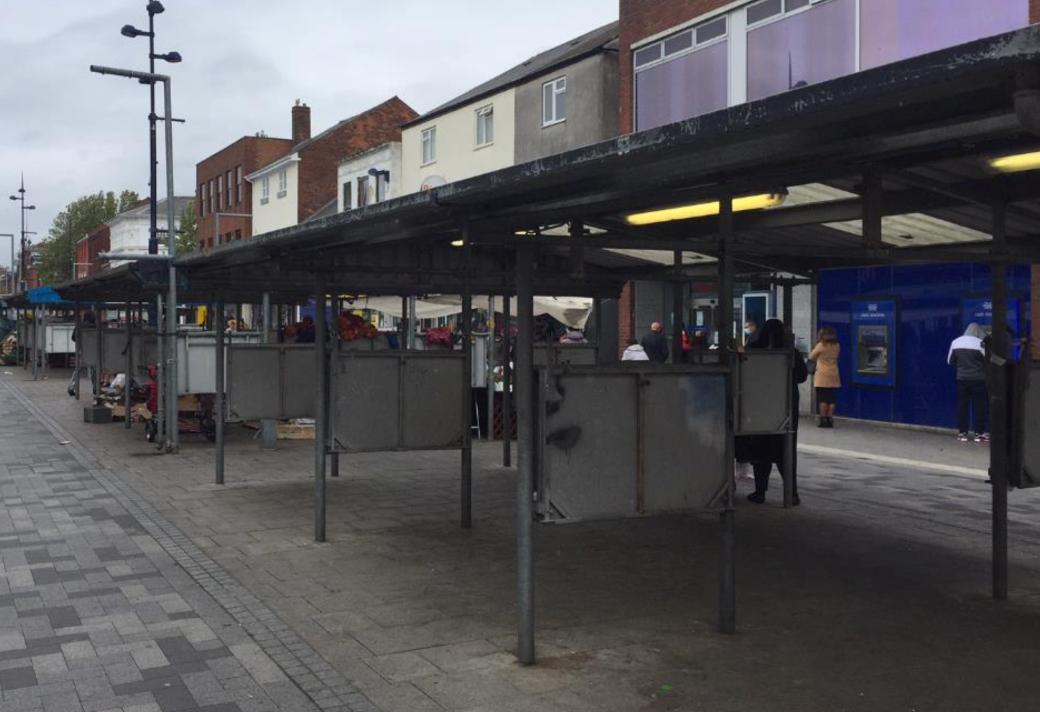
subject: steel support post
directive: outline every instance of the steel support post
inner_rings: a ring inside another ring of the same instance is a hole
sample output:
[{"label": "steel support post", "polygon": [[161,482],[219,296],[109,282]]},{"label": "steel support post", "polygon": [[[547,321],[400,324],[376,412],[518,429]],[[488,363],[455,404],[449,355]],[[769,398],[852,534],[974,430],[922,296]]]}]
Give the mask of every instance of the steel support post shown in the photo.
[{"label": "steel support post", "polygon": [[517,251],[516,275],[517,283],[517,306],[518,336],[516,349],[518,442],[517,513],[517,586],[518,632],[517,657],[520,664],[531,665],[535,660],[535,644],[533,510],[535,475],[533,376],[533,325],[532,252],[530,246],[522,246]]},{"label": "steel support post", "polygon": [[38,376],[38,366],[40,346],[40,341],[39,328],[41,319],[42,307],[38,305],[33,309],[33,326],[32,331],[33,337],[33,341],[31,353],[32,363],[31,371],[33,380],[37,380]]},{"label": "steel support post", "polygon": [[725,465],[730,471],[727,491],[720,516],[721,531],[719,597],[719,621],[720,633],[731,634],[735,632],[736,603],[735,596],[735,538],[734,477],[732,470],[734,459],[734,434],[735,426],[733,377],[734,373],[733,330],[733,262],[728,250],[733,238],[733,213],[732,196],[727,194],[720,199],[718,251],[719,286],[719,323],[718,344],[721,363],[727,368],[725,404],[726,410],[726,446]]},{"label": "steel support post", "polygon": [[39,374],[42,379],[46,378],[48,354],[47,347],[47,337],[48,311],[46,306],[41,306],[41,313],[40,326],[39,328],[40,338],[38,342],[38,349],[40,357]]},{"label": "steel support post", "polygon": [[74,356],[75,368],[73,384],[75,398],[78,402],[81,396],[82,356],[82,309],[77,301],[74,312],[74,333],[76,337],[74,344]]},{"label": "steel support post", "polygon": [[96,404],[100,401],[103,360],[104,322],[103,305],[99,301],[95,306],[96,324],[95,365],[96,376],[93,380],[93,393],[94,403]]},{"label": "steel support post", "polygon": [[225,425],[226,397],[225,370],[222,366],[225,362],[225,344],[227,328],[223,318],[224,304],[223,295],[218,295],[213,307],[213,323],[215,335],[215,360],[216,364],[214,412],[215,424],[215,484],[222,486],[225,482]]},{"label": "steel support post", "polygon": [[467,222],[463,229],[464,244],[462,258],[463,263],[462,304],[462,347],[464,363],[462,378],[462,408],[464,428],[461,454],[460,503],[460,526],[467,529],[472,527],[472,420],[474,416],[474,409],[472,383],[473,361],[472,326],[472,293],[470,269],[472,248],[470,230]]},{"label": "steel support post", "polygon": [[153,415],[156,421],[156,438],[160,443],[165,441],[166,386],[165,381],[166,340],[164,334],[163,297],[161,293],[156,294],[156,321],[155,326],[157,345],[156,383],[157,392],[156,405],[156,411]]},{"label": "steel support post", "polygon": [[[683,289],[686,284],[676,281],[671,283],[672,287],[672,362],[677,364],[684,362],[683,340],[684,326],[683,321],[684,298]],[[682,251],[676,250],[673,254],[673,265],[677,276],[681,274],[683,266],[682,259]]]},{"label": "steel support post", "polygon": [[488,311],[485,362],[484,366],[485,370],[486,408],[485,414],[486,416],[485,439],[489,442],[493,441],[493,422],[494,400],[494,334],[495,312],[495,296],[488,295]]},{"label": "steel support post", "polygon": [[[993,551],[992,592],[994,600],[1007,600],[1008,589],[1008,461],[1010,429],[1007,420],[1007,387],[1010,359],[1010,342],[1007,329],[1007,264],[1000,262],[992,266],[993,288],[992,359],[990,366],[992,371],[990,401],[991,432],[990,455],[990,470],[992,493],[992,547]],[[992,209],[993,242],[992,249],[994,255],[1005,255],[1007,251],[1006,230],[1006,204],[994,202]]]},{"label": "steel support post", "polygon": [[416,349],[416,333],[418,324],[417,311],[417,297],[414,295],[408,297],[408,317],[407,326],[408,330],[407,341],[407,348],[412,349]]},{"label": "steel support post", "polygon": [[174,260],[176,256],[176,226],[173,155],[173,135],[172,82],[168,77],[164,82],[165,140],[165,167],[166,173],[168,254],[170,258],[168,265],[167,332],[169,341],[170,365],[167,376],[169,395],[169,408],[170,436],[167,450],[176,454],[179,449],[177,368],[177,307],[176,270]]},{"label": "steel support post", "polygon": [[793,333],[793,286],[789,283],[784,283],[782,286],[783,308],[782,313],[782,319],[785,327]]},{"label": "steel support post", "polygon": [[[272,419],[264,419],[261,424],[262,430],[262,450],[277,450],[277,434],[276,421]],[[271,313],[270,296],[268,292],[264,292],[262,296],[261,318],[262,328],[262,343],[266,344],[270,344],[271,318]]]},{"label": "steel support post", "polygon": [[131,413],[132,407],[132,387],[133,361],[133,330],[132,307],[130,299],[125,302],[125,330],[127,342],[126,351],[125,385],[124,390],[124,407],[125,411],[124,426],[125,429],[131,429],[132,425]]},{"label": "steel support post", "polygon": [[402,349],[406,349],[410,348],[409,333],[409,296],[401,296],[401,310],[402,316],[399,329],[400,345]]},{"label": "steel support post", "polygon": [[503,344],[502,401],[503,467],[512,467],[512,453],[511,449],[512,441],[512,377],[511,348],[511,298],[509,294],[503,294],[503,322],[502,326]]},{"label": "steel support post", "polygon": [[[331,404],[332,393],[334,388],[333,384],[335,378],[333,371],[336,367],[340,352],[340,344],[341,334],[339,329],[338,320],[341,308],[340,300],[337,292],[332,298],[332,309],[333,321],[331,327],[331,354],[328,366],[329,379],[326,394],[327,411],[328,415],[326,421],[326,434],[329,444],[333,443]],[[330,475],[335,478],[340,476],[340,466],[339,453],[333,452],[329,455],[331,460],[330,465]]]},{"label": "steel support post", "polygon": [[315,412],[315,542],[326,542],[326,439],[327,421],[326,366],[327,356],[326,281],[323,274],[318,274],[315,279],[315,375],[316,379]]}]

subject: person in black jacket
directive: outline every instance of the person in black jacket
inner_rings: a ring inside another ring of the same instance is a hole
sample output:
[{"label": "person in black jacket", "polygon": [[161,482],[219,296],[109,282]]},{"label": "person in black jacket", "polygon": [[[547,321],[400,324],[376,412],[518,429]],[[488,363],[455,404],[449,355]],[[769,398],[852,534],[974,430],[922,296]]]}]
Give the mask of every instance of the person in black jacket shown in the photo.
[{"label": "person in black jacket", "polygon": [[[988,338],[984,330],[975,323],[970,323],[963,335],[954,340],[951,344],[948,356],[948,363],[956,368],[956,376],[958,403],[958,440],[965,442],[973,438],[978,442],[987,442],[989,438],[986,425],[988,398],[988,390],[986,381],[988,356],[984,340]],[[973,429],[969,421],[969,406],[971,410]]]},{"label": "person in black jacket", "polygon": [[[783,435],[755,435],[738,437],[737,448],[738,459],[752,463],[755,481],[755,491],[747,497],[748,501],[755,503],[764,503],[773,464],[785,479],[788,475],[783,468],[785,439]],[[780,350],[788,348],[784,325],[779,319],[772,318],[766,321],[756,335],[752,342],[748,344],[747,349],[759,349]],[[808,371],[804,358],[796,348],[794,354],[792,381],[792,397],[795,433],[793,444],[797,449],[797,428],[799,408],[799,385],[808,379]],[[793,502],[796,506],[801,503],[797,488],[797,467],[789,474],[792,480]]]},{"label": "person in black jacket", "polygon": [[669,352],[667,341],[663,333],[663,326],[658,322],[653,322],[651,326],[651,331],[644,336],[640,342],[650,362],[660,364],[668,362]]}]

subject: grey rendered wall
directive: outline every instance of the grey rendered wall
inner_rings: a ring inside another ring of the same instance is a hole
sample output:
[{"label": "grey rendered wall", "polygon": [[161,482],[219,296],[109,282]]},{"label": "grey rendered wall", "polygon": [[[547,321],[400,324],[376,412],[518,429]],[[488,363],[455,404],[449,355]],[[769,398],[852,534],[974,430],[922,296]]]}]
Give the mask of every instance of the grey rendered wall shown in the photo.
[{"label": "grey rendered wall", "polygon": [[[577,148],[618,136],[618,56],[616,52],[605,51],[550,74],[544,75],[518,87],[516,94],[515,161],[520,163]],[[567,121],[542,128],[542,84],[560,76],[567,76]]]}]

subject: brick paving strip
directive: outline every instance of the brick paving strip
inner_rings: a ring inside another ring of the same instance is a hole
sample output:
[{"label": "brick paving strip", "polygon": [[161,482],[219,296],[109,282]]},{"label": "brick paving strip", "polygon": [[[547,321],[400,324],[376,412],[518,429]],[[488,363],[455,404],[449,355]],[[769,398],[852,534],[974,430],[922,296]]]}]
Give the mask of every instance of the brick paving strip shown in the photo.
[{"label": "brick paving strip", "polygon": [[0,392],[0,643],[0,688],[3,712],[160,712],[248,712],[264,710],[318,710],[372,712],[377,707],[317,652],[145,500],[11,384],[5,381]]}]

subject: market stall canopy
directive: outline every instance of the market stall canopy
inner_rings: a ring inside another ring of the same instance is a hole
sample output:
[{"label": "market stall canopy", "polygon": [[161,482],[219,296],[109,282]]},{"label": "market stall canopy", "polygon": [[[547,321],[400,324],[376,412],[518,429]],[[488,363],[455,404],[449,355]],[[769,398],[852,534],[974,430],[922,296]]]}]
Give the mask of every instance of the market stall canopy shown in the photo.
[{"label": "market stall canopy", "polygon": [[[574,297],[549,297],[535,296],[534,301],[534,316],[548,315],[571,328],[585,329],[593,307],[593,299]],[[439,295],[415,299],[415,316],[420,319],[432,319],[458,314],[462,312],[462,301],[459,295]],[[402,299],[394,297],[361,297],[345,302],[344,308],[353,309],[369,309],[399,318],[403,318]],[[476,294],[473,298],[474,307],[480,309],[487,308],[489,296]],[[504,305],[501,298],[497,298],[495,304],[496,312],[501,313]],[[516,299],[511,299],[510,314],[516,314]]]}]

